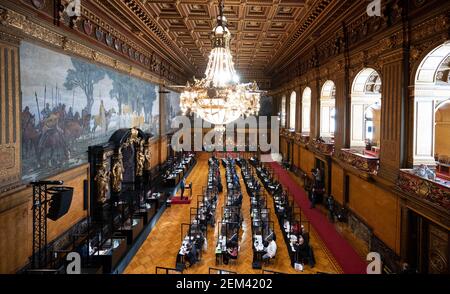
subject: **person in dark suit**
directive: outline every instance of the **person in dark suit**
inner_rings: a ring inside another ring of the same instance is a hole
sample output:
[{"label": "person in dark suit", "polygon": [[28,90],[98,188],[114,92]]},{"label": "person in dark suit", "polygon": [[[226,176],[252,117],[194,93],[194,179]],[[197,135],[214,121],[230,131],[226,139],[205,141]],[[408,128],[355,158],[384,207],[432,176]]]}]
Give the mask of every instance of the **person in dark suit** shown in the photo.
[{"label": "person in dark suit", "polygon": [[182,179],[180,187],[181,189],[181,195],[180,197],[182,201],[183,199],[185,188],[185,179]]}]

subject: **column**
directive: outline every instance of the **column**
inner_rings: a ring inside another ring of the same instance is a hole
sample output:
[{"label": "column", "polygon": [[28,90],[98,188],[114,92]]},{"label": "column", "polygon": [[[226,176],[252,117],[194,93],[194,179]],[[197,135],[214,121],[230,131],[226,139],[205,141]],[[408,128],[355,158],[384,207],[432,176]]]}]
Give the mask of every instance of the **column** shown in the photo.
[{"label": "column", "polygon": [[409,84],[405,81],[404,62],[404,52],[402,48],[392,51],[381,58],[383,64],[382,71],[382,91],[383,95],[382,100],[381,127],[381,141],[380,168],[379,175],[393,182],[397,180],[399,169],[403,167],[404,159],[406,155],[405,144],[405,138],[404,121],[405,117],[407,91],[404,86]]},{"label": "column", "polygon": [[22,137],[20,120],[21,116],[20,89],[19,40],[8,34],[0,31],[0,125],[0,188],[9,185],[20,182],[21,178],[21,141]]},{"label": "column", "polygon": [[302,106],[303,96],[302,89],[299,85],[296,89],[297,94],[297,98],[296,102],[297,108],[296,121],[297,119],[296,126],[296,132],[302,132],[302,121],[303,117],[302,112]]},{"label": "column", "polygon": [[339,73],[335,80],[336,92],[336,117],[335,140],[335,149],[337,153],[343,148],[348,147],[348,143],[350,134],[350,128],[347,123],[349,119],[348,107],[348,103],[351,103],[348,95],[346,81],[344,73]]},{"label": "column", "polygon": [[317,79],[312,83],[311,88],[311,116],[310,135],[310,139],[317,138],[320,136],[320,89],[321,85],[320,84],[320,80]]}]

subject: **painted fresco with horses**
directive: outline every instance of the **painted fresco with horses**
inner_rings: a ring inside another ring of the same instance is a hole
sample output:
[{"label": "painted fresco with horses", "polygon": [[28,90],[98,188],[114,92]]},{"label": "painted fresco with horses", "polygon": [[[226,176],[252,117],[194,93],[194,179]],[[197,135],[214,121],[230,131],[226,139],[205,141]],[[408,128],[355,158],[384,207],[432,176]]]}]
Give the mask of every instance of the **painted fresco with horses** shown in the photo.
[{"label": "painted fresco with horses", "polygon": [[21,121],[22,131],[23,179],[28,180],[44,178],[61,171],[87,162],[87,152],[88,146],[106,142],[114,131],[121,128],[137,127],[147,132],[159,135],[159,116],[159,87],[151,83],[68,56],[24,42],[21,46],[21,66],[27,69],[21,77],[22,93],[22,104]]}]

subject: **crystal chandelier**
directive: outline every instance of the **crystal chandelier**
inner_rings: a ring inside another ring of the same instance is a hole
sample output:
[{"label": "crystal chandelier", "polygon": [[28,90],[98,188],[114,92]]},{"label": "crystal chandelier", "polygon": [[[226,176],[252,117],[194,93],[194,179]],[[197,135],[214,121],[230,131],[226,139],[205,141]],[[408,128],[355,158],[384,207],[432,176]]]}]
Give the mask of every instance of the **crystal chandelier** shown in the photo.
[{"label": "crystal chandelier", "polygon": [[239,83],[239,78],[235,71],[230,48],[231,34],[227,26],[227,18],[223,15],[224,7],[223,1],[219,0],[219,8],[220,12],[217,18],[217,25],[213,30],[211,34],[212,48],[204,78],[200,80],[194,78],[194,82],[192,85],[188,83],[180,98],[180,105],[181,109],[184,113],[193,112],[206,121],[214,124],[216,130],[223,130],[225,125],[230,123],[242,116],[256,115],[260,109],[260,93],[256,82],[250,83]]}]

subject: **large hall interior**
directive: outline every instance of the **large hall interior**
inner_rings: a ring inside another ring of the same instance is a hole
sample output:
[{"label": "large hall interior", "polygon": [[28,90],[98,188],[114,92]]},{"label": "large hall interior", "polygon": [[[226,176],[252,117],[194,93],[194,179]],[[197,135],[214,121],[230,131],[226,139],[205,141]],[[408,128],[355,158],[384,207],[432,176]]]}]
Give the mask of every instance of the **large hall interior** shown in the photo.
[{"label": "large hall interior", "polygon": [[450,274],[450,1],[442,0],[173,0],[0,0],[0,274],[285,274]]}]

